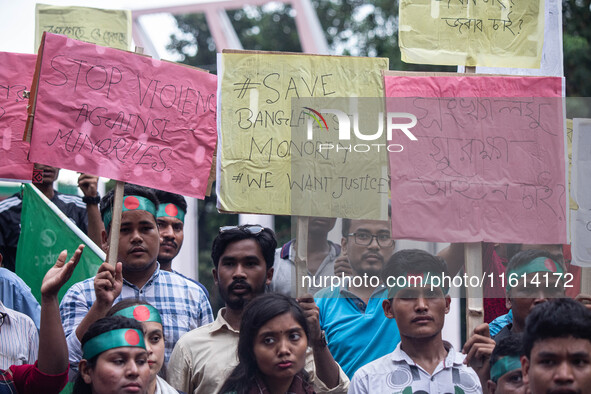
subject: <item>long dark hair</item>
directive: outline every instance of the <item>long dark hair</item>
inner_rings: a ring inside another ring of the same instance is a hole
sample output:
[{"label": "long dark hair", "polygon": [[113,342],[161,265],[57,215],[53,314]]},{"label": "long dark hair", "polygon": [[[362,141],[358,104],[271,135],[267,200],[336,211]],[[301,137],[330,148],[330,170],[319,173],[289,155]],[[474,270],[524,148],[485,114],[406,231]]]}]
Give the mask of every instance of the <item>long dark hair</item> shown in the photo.
[{"label": "long dark hair", "polygon": [[[81,348],[89,340],[105,332],[117,329],[128,328],[142,330],[142,325],[135,320],[120,316],[109,316],[98,320],[91,325],[83,336],[81,342]],[[92,394],[92,385],[85,383],[79,370],[74,381],[73,394]],[[90,368],[95,368],[100,353],[89,360],[86,361]]]},{"label": "long dark hair", "polygon": [[[261,327],[270,320],[278,316],[286,313],[290,313],[294,319],[302,328],[307,338],[309,338],[309,331],[305,315],[297,302],[291,298],[281,294],[273,293],[269,293],[258,296],[248,303],[244,310],[241,322],[239,341],[237,349],[239,364],[232,372],[220,390],[220,393],[226,393],[235,392],[239,394],[246,394],[255,378],[259,373],[259,369],[254,352],[254,347],[255,339]],[[306,380],[308,377],[304,372]]]}]

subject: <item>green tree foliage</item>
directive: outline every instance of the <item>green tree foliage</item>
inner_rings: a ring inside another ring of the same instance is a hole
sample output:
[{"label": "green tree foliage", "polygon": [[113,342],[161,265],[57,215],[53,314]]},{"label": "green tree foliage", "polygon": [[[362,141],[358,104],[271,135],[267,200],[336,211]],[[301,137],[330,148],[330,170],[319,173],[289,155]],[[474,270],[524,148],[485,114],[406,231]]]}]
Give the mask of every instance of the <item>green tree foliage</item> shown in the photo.
[{"label": "green tree foliage", "polygon": [[567,96],[572,97],[591,97],[591,80],[590,76],[591,68],[591,0],[563,0],[563,39],[564,69],[566,81],[566,88]]}]

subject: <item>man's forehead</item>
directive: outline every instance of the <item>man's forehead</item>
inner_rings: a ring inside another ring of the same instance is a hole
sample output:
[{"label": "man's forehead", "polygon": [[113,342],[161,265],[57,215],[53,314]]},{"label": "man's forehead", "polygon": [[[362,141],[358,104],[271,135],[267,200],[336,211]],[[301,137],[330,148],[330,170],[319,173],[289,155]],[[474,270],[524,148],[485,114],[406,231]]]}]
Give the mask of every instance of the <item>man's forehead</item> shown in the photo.
[{"label": "man's forehead", "polygon": [[357,230],[390,231],[390,226],[388,221],[376,220],[352,220],[351,223],[350,232],[354,232]]},{"label": "man's forehead", "polygon": [[123,211],[121,221],[122,224],[129,223],[129,224],[137,222],[149,222],[154,224],[155,222],[154,216],[150,212],[143,210],[131,210],[129,211]]},{"label": "man's forehead", "polygon": [[258,242],[253,238],[244,239],[229,243],[226,247],[221,256],[221,258],[228,257],[231,255],[235,255],[239,254],[259,257],[260,259],[264,259],[262,249]]},{"label": "man's forehead", "polygon": [[162,217],[157,217],[157,222],[163,222],[169,224],[183,224],[183,222],[179,219],[175,217],[165,216],[160,216]]}]

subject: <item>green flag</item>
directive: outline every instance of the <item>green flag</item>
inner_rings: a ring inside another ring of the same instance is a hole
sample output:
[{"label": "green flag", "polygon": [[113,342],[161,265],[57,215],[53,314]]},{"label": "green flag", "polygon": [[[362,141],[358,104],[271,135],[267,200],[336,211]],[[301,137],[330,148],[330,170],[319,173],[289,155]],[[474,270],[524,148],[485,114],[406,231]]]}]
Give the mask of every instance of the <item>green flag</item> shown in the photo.
[{"label": "green flag", "polygon": [[35,187],[30,184],[23,184],[23,198],[21,218],[21,233],[19,239],[16,258],[16,272],[27,284],[31,289],[34,296],[41,302],[41,296],[40,292],[42,280],[45,274],[55,263],[61,251],[68,250],[68,260],[80,244],[85,245],[80,261],[69,281],[63,286],[59,293],[60,300],[68,289],[75,283],[96,275],[98,268],[105,259],[105,253],[95,244],[63,213]]}]

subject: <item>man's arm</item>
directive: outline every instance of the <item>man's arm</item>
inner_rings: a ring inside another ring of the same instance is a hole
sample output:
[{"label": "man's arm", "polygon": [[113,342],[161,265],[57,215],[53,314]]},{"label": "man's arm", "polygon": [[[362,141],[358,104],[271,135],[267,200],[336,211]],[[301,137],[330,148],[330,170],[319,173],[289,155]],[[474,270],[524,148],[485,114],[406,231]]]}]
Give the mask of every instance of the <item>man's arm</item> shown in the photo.
[{"label": "man's arm", "polygon": [[467,355],[463,362],[473,368],[479,378],[483,389],[487,388],[487,382],[490,377],[490,358],[495,346],[495,341],[490,337],[488,324],[484,323],[475,328],[473,334],[466,342],[462,350],[463,353]]},{"label": "man's arm", "polygon": [[306,294],[296,300],[303,310],[307,320],[310,334],[309,343],[313,350],[316,374],[318,377],[329,389],[338,386],[340,382],[340,369],[329,350],[325,340],[322,340],[322,331],[319,322],[319,309],[315,303],[312,294]]},{"label": "man's arm", "polygon": [[58,299],[58,292],[71,276],[74,269],[80,259],[84,246],[80,245],[70,260],[66,264],[67,251],[61,252],[56,263],[46,274],[42,282],[41,291],[42,298],[40,332],[39,331],[40,343],[38,361],[38,369],[45,374],[55,375],[63,373],[67,370],[68,364],[68,349],[60,317]]},{"label": "man's arm", "polygon": [[[88,203],[87,201],[86,205],[88,221],[88,232],[87,234],[94,243],[100,246],[101,244],[101,234],[104,229],[104,225],[101,217],[98,203]],[[85,197],[98,197],[98,181],[99,177],[87,174],[81,174],[78,179],[78,185]]]},{"label": "man's arm", "polygon": [[76,329],[76,335],[79,341],[91,324],[104,317],[112,306],[114,301],[121,292],[123,282],[122,273],[122,262],[117,263],[115,268],[105,262],[99,268],[94,281],[96,300],[91,307]]},{"label": "man's arm", "polygon": [[184,346],[180,340],[174,347],[167,366],[167,382],[177,390],[187,393],[192,393],[194,389],[191,385],[191,381],[193,374],[190,359],[185,353]]}]

